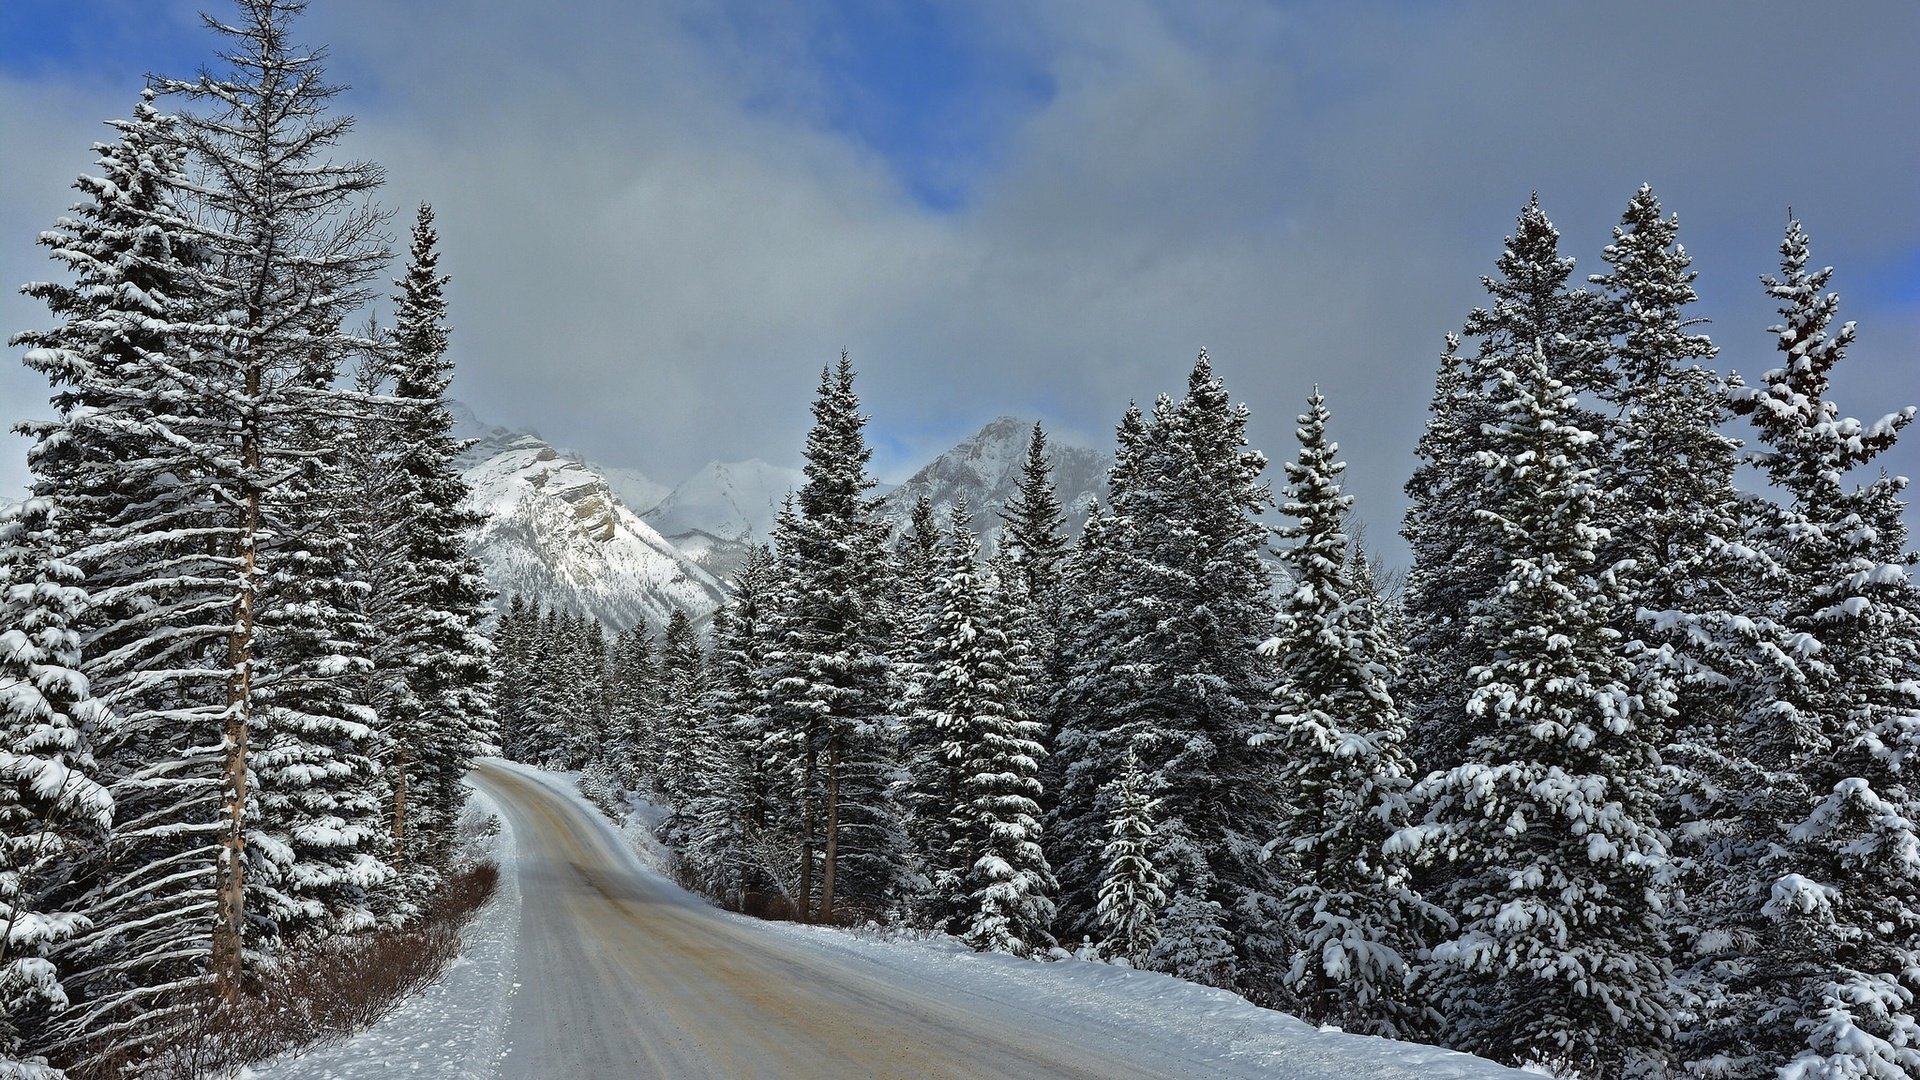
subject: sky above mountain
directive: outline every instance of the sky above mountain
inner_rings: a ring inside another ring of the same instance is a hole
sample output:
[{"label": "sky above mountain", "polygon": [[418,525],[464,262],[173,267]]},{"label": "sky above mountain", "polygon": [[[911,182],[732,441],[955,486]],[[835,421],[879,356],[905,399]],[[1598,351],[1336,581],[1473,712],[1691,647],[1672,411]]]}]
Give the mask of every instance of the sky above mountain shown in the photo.
[{"label": "sky above mountain", "polygon": [[[592,2],[316,0],[301,26],[305,41],[328,44],[341,107],[360,118],[347,152],[387,165],[387,205],[436,204],[451,286],[459,394],[480,413],[672,483],[710,458],[795,462],[820,365],[852,350],[883,476],[895,481],[998,413],[1036,414],[1077,440],[1103,445],[1128,400],[1178,390],[1199,347],[1253,413],[1254,442],[1277,459],[1291,454],[1293,418],[1315,382],[1328,393],[1363,515],[1380,536],[1395,528],[1441,340],[1473,306],[1519,208],[1535,190],[1587,274],[1635,186],[1649,181],[1680,220],[1723,367],[1755,374],[1774,363],[1759,275],[1771,270],[1789,204],[1804,220],[1862,334],[1836,389],[1847,411],[1873,417],[1920,398],[1920,68],[1920,7],[1903,0],[1812,8],[1801,3],[1548,5],[1066,2]],[[105,119],[128,111],[147,73],[190,74],[213,50],[194,12],[219,0],[6,0],[0,27],[0,282],[19,283],[53,272],[30,241],[60,213]],[[11,362],[0,367],[0,410],[12,418],[46,413],[44,386]],[[10,293],[0,297],[0,333],[40,324],[46,313]],[[1920,437],[1910,437],[1892,466],[1920,470]],[[18,447],[0,457],[0,480],[22,476]]]}]

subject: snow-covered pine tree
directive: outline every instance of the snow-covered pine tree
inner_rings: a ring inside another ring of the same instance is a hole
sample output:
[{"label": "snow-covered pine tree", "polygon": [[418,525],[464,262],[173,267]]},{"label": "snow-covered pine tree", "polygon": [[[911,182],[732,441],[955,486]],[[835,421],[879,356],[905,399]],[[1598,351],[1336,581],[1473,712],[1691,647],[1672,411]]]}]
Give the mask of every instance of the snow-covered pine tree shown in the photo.
[{"label": "snow-covered pine tree", "polygon": [[1325,434],[1329,411],[1317,387],[1295,432],[1301,444],[1297,460],[1285,465],[1288,481],[1280,509],[1294,521],[1274,531],[1292,544],[1283,551],[1291,583],[1281,600],[1275,634],[1261,647],[1278,665],[1269,729],[1254,740],[1278,751],[1284,783],[1279,793],[1281,833],[1271,842],[1298,883],[1282,902],[1294,952],[1286,988],[1307,1019],[1392,1038],[1410,1038],[1427,1029],[1425,1009],[1406,992],[1413,966],[1446,917],[1415,892],[1405,860],[1385,854],[1386,843],[1409,822],[1413,765],[1405,751],[1406,724],[1389,692],[1398,651],[1381,624],[1377,599],[1356,576],[1353,546],[1342,530],[1354,500],[1339,485],[1345,466]]},{"label": "snow-covered pine tree", "polygon": [[494,636],[494,647],[498,672],[494,696],[493,712],[497,720],[500,752],[511,759],[525,761],[528,718],[527,710],[535,677],[534,663],[538,651],[542,613],[537,598],[531,602],[517,594],[510,599],[508,610],[499,617]]},{"label": "snow-covered pine tree", "polygon": [[337,354],[351,347],[339,330],[343,317],[370,298],[364,286],[389,257],[380,237],[385,218],[366,198],[383,180],[377,165],[327,158],[353,121],[326,111],[339,89],[326,83],[316,56],[290,40],[293,20],[305,6],[295,0],[240,0],[237,24],[210,23],[229,40],[228,72],[191,81],[163,80],[162,88],[210,110],[184,114],[178,133],[197,169],[186,186],[196,206],[185,229],[204,254],[191,280],[217,330],[189,357],[176,358],[171,373],[178,388],[172,431],[189,445],[213,447],[208,504],[233,507],[219,526],[227,557],[234,561],[223,709],[223,809],[210,968],[223,996],[238,995],[247,922],[245,887],[250,808],[249,735],[254,707],[252,671],[259,597],[275,571],[262,540],[277,528],[275,495],[294,478],[304,449],[288,434],[290,420],[340,403],[331,387],[316,387],[306,366],[315,354]]},{"label": "snow-covered pine tree", "polygon": [[875,483],[865,469],[870,458],[850,360],[844,353],[837,368],[823,369],[805,449],[805,482],[792,509],[775,524],[781,596],[776,632],[762,677],[768,691],[765,716],[767,748],[790,779],[799,850],[798,897],[803,917],[832,922],[845,910],[877,912],[895,904],[907,856],[902,814],[892,791],[896,756],[890,648],[896,628],[891,625],[883,530],[868,492]]},{"label": "snow-covered pine tree", "polygon": [[751,548],[733,582],[729,602],[714,616],[708,698],[700,716],[703,724],[698,743],[697,788],[686,809],[680,856],[696,887],[734,910],[745,910],[750,896],[765,897],[780,886],[771,866],[764,865],[771,780],[759,757],[761,734],[757,716],[762,691],[756,680],[767,645],[774,566],[772,553],[763,545]]},{"label": "snow-covered pine tree", "polygon": [[1259,556],[1266,534],[1257,517],[1271,498],[1259,479],[1265,458],[1245,446],[1246,410],[1232,404],[1203,351],[1193,367],[1184,399],[1159,398],[1149,416],[1132,407],[1122,422],[1110,489],[1111,518],[1101,524],[1102,564],[1073,637],[1074,667],[1059,700],[1061,729],[1056,752],[1068,758],[1055,817],[1062,860],[1064,923],[1074,935],[1095,933],[1102,847],[1112,812],[1106,793],[1130,749],[1148,772],[1163,803],[1161,868],[1174,882],[1158,955],[1185,977],[1250,988],[1274,985],[1284,968],[1276,880],[1259,853],[1274,831],[1271,808],[1262,794],[1273,789],[1273,760],[1250,746],[1270,684],[1256,648],[1271,630],[1273,615],[1267,571]]},{"label": "snow-covered pine tree", "polygon": [[[1155,410],[1170,456],[1158,479],[1167,485],[1173,516],[1159,523],[1142,513],[1133,517],[1141,538],[1154,528],[1167,530],[1157,557],[1164,570],[1140,566],[1155,579],[1152,604],[1167,616],[1149,653],[1158,668],[1163,709],[1150,736],[1151,762],[1165,810],[1165,849],[1175,899],[1162,926],[1161,950],[1191,954],[1208,978],[1252,988],[1271,986],[1284,962],[1284,941],[1276,929],[1280,885],[1260,854],[1274,833],[1273,807],[1263,794],[1274,789],[1274,762],[1251,746],[1271,687],[1270,673],[1256,651],[1274,623],[1270,575],[1260,555],[1268,534],[1259,517],[1270,502],[1263,455],[1247,448],[1245,406],[1232,403],[1203,349],[1190,374],[1187,393],[1170,411]],[[1230,964],[1215,964],[1210,904],[1233,951]],[[1181,942],[1184,924],[1195,928],[1191,945]],[[1182,851],[1182,838],[1191,842],[1191,856]]]},{"label": "snow-covered pine tree", "polygon": [[[1070,675],[1069,649],[1065,647],[1066,563],[1071,548],[1065,530],[1065,518],[1056,492],[1044,429],[1036,421],[1016,493],[1002,511],[1006,540],[1002,552],[1016,560],[1024,605],[1020,620],[1027,643],[1033,684],[1029,697],[1029,714],[1042,725],[1041,745],[1050,753],[1060,725],[1051,703]],[[1051,816],[1052,800],[1043,790],[1042,811]]]},{"label": "snow-covered pine tree", "polygon": [[1110,784],[1107,801],[1112,808],[1108,828],[1108,840],[1100,852],[1103,866],[1098,891],[1099,955],[1142,968],[1160,939],[1159,922],[1167,902],[1168,877],[1155,866],[1158,802],[1147,789],[1148,779],[1130,752],[1121,773]]},{"label": "snow-covered pine tree", "polygon": [[[1493,448],[1486,432],[1500,421],[1494,402],[1498,371],[1516,355],[1542,351],[1553,377],[1580,392],[1596,391],[1607,385],[1606,342],[1600,334],[1600,298],[1568,287],[1575,260],[1560,254],[1558,233],[1535,196],[1522,209],[1492,275],[1481,278],[1490,303],[1469,313],[1461,333],[1477,342],[1472,356],[1462,356],[1459,337],[1449,336],[1436,381],[1431,415],[1417,450],[1421,463],[1405,488],[1410,500],[1403,531],[1414,552],[1404,600],[1409,623],[1409,657],[1399,691],[1424,768],[1446,769],[1460,762],[1475,732],[1463,706],[1475,688],[1466,673],[1489,660],[1491,643],[1472,639],[1472,607],[1499,587],[1504,571],[1498,533],[1480,512],[1486,505],[1484,474],[1477,457]],[[1596,417],[1582,409],[1585,429],[1599,431]]]},{"label": "snow-covered pine tree", "polygon": [[677,606],[671,611],[664,633],[660,661],[660,697],[656,735],[659,766],[654,778],[661,794],[668,804],[679,809],[705,782],[698,773],[697,745],[706,722],[703,715],[709,691],[704,651],[687,611]]},{"label": "snow-covered pine tree", "polygon": [[[274,494],[269,513],[273,531],[265,538],[252,677],[254,704],[251,762],[259,816],[248,828],[255,851],[250,857],[249,914],[274,937],[292,943],[369,928],[376,920],[375,893],[393,880],[384,810],[386,791],[378,760],[386,747],[373,709],[363,700],[376,632],[361,615],[367,584],[354,560],[350,488],[341,470],[341,451],[354,429],[344,408],[339,415],[296,412],[276,427],[275,438],[297,456],[297,471]],[[321,328],[298,377],[307,391],[326,395],[338,377],[340,336]]]},{"label": "snow-covered pine tree", "polygon": [[1046,453],[1046,437],[1042,426],[1035,422],[1015,494],[1007,503],[1001,515],[1005,528],[1006,545],[1016,554],[1027,593],[1036,597],[1050,594],[1057,583],[1058,568],[1067,553],[1068,543],[1064,528],[1065,518],[1053,483],[1051,466]]},{"label": "snow-covered pine tree", "polygon": [[608,742],[615,781],[631,791],[656,774],[658,766],[657,725],[659,711],[660,679],[654,655],[652,630],[643,622],[619,634],[611,645],[608,676],[609,722]]},{"label": "snow-covered pine tree", "polygon": [[572,701],[567,680],[572,676],[571,657],[562,613],[550,608],[539,615],[538,623],[534,626],[528,651],[529,676],[524,699],[524,720],[518,760],[544,768],[564,768],[571,749]]},{"label": "snow-covered pine tree", "polygon": [[1746,833],[1731,838],[1716,928],[1727,946],[1710,969],[1709,1026],[1715,1037],[1688,1049],[1700,1068],[1735,1077],[1905,1076],[1920,1073],[1920,1028],[1914,1003],[1920,985],[1920,803],[1902,769],[1920,747],[1920,692],[1913,677],[1920,622],[1898,510],[1905,479],[1882,474],[1862,485],[1847,478],[1885,453],[1915,414],[1911,406],[1871,424],[1842,416],[1830,396],[1830,377],[1855,337],[1853,323],[1833,327],[1839,297],[1827,291],[1832,269],[1810,271],[1807,235],[1792,219],[1781,247],[1782,275],[1764,280],[1784,319],[1772,329],[1784,363],[1733,396],[1733,409],[1753,422],[1763,447],[1752,458],[1767,474],[1776,498],[1750,500],[1751,545],[1770,565],[1752,610],[1774,617],[1785,636],[1756,638],[1741,678],[1740,746],[1767,782],[1743,807]]},{"label": "snow-covered pine tree", "polygon": [[438,271],[438,240],[431,206],[420,205],[412,231],[409,260],[394,302],[394,327],[385,354],[392,377],[390,488],[381,495],[393,510],[389,527],[395,556],[379,637],[383,644],[382,665],[397,673],[400,689],[384,725],[392,746],[387,772],[391,795],[390,819],[396,858],[409,872],[433,874],[450,860],[454,822],[466,795],[461,780],[475,756],[498,740],[490,702],[491,648],[481,631],[491,593],[464,539],[483,517],[465,505],[469,492],[455,461],[469,443],[455,438],[447,395],[453,374],[444,290],[449,278]]},{"label": "snow-covered pine tree", "polygon": [[1044,753],[1037,740],[1041,729],[1024,712],[1027,678],[1024,645],[1009,629],[1018,607],[1001,589],[1018,588],[1018,580],[995,584],[984,577],[970,515],[964,501],[956,507],[935,598],[938,612],[926,658],[928,683],[924,702],[932,735],[938,739],[932,790],[921,792],[922,803],[939,807],[946,824],[940,835],[946,844],[935,881],[936,913],[975,948],[1026,955],[1052,947],[1053,877],[1041,844],[1038,769]]},{"label": "snow-covered pine tree", "polygon": [[1604,291],[1600,331],[1611,339],[1613,378],[1600,387],[1599,396],[1618,411],[1608,431],[1609,453],[1605,467],[1611,494],[1604,512],[1612,538],[1601,562],[1609,566],[1631,559],[1634,567],[1622,569],[1622,581],[1639,607],[1655,612],[1688,612],[1710,604],[1715,611],[1727,610],[1730,599],[1715,555],[1721,544],[1738,538],[1742,526],[1732,480],[1738,441],[1719,432],[1727,412],[1727,381],[1701,364],[1718,352],[1708,337],[1688,331],[1703,321],[1686,312],[1696,298],[1689,255],[1677,241],[1678,218],[1665,215],[1652,189],[1644,184],[1632,197],[1603,254],[1611,270],[1588,279]]},{"label": "snow-covered pine tree", "polygon": [[79,633],[74,629],[86,601],[77,568],[58,560],[49,547],[62,539],[50,522],[56,511],[49,499],[32,498],[7,509],[0,519],[0,1076],[21,1080],[51,1080],[59,1075],[35,1052],[45,1040],[47,1018],[67,1006],[67,997],[51,953],[56,946],[89,926],[89,914],[70,905],[79,898],[63,886],[77,858],[103,842],[113,809],[110,793],[95,777],[88,734],[99,728],[101,704],[90,696],[85,677],[79,673]]},{"label": "snow-covered pine tree", "polygon": [[1101,930],[1097,917],[1098,889],[1106,869],[1101,855],[1113,813],[1113,785],[1125,760],[1141,758],[1148,724],[1138,717],[1150,668],[1134,659],[1129,649],[1144,638],[1153,622],[1119,578],[1133,543],[1134,522],[1122,514],[1139,503],[1154,436],[1139,405],[1131,403],[1116,428],[1117,451],[1108,479],[1110,514],[1095,508],[1069,561],[1063,635],[1055,646],[1063,652],[1068,675],[1050,702],[1058,727],[1043,778],[1043,793],[1052,805],[1047,830],[1060,883],[1060,928],[1076,938],[1096,939]]},{"label": "snow-covered pine tree", "polygon": [[195,328],[205,323],[195,281],[201,256],[177,197],[185,184],[176,118],[159,112],[149,92],[127,120],[112,122],[119,140],[96,148],[100,173],[75,182],[85,199],[40,239],[74,281],[31,283],[22,291],[46,303],[57,325],[18,335],[27,366],[49,377],[56,418],[19,425],[34,441],[28,453],[34,496],[58,503],[54,554],[77,567],[93,596],[74,622],[81,635],[82,670],[111,715],[93,742],[100,773],[118,804],[115,837],[76,867],[72,905],[89,911],[94,926],[62,946],[60,963],[77,1006],[59,1024],[61,1039],[111,1050],[167,1028],[184,1011],[186,998],[205,983],[220,821],[221,734],[226,691],[218,659],[231,631],[231,570],[214,517],[208,466],[192,451],[205,448],[193,437],[175,437],[175,365],[194,365]]},{"label": "snow-covered pine tree", "polygon": [[1478,687],[1467,706],[1476,733],[1463,764],[1423,779],[1412,794],[1427,818],[1396,836],[1389,851],[1411,850],[1452,864],[1442,895],[1459,923],[1456,935],[1434,947],[1432,970],[1452,1046],[1513,1063],[1536,1063],[1602,1080],[1630,1075],[1663,1058],[1671,1026],[1667,1001],[1669,967],[1659,875],[1667,858],[1656,819],[1659,730],[1632,686],[1632,667],[1611,623],[1618,590],[1594,565],[1606,532],[1597,525],[1597,440],[1570,387],[1552,375],[1544,348],[1522,353],[1517,341],[1497,384],[1502,422],[1491,431],[1494,447],[1479,458],[1488,475],[1485,512],[1499,530],[1504,587],[1475,607],[1472,634],[1492,645],[1492,660],[1474,671]]}]

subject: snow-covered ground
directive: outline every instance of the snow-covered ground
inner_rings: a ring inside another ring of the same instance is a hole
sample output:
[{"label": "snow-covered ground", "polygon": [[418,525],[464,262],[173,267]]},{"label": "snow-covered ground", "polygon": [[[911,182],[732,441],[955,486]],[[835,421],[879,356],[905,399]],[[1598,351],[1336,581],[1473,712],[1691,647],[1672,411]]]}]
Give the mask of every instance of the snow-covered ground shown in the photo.
[{"label": "snow-covered ground", "polygon": [[488,837],[491,856],[503,870],[496,894],[463,933],[461,952],[440,980],[365,1031],[347,1039],[296,1055],[273,1059],[241,1075],[257,1080],[356,1080],[402,1076],[481,1080],[494,1076],[504,1050],[503,1036],[514,998],[521,897],[514,835],[489,796],[476,790],[468,813],[480,813],[499,821],[499,831]]}]

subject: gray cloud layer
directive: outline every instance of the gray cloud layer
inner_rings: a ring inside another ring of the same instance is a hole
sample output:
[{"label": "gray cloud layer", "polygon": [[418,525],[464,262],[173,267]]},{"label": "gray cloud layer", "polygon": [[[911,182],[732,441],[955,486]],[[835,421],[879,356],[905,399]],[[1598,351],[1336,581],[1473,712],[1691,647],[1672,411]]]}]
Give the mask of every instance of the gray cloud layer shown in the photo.
[{"label": "gray cloud layer", "polygon": [[[1863,335],[1839,389],[1849,410],[1876,415],[1918,398],[1920,102],[1920,9],[1904,2],[1815,9],[1802,4],[1354,6],[1102,2],[975,5],[986,47],[1044,72],[1054,91],[1044,102],[989,95],[980,108],[1001,125],[988,165],[954,161],[969,195],[955,211],[917,204],[885,157],[835,128],[816,26],[784,4],[503,4],[316,2],[307,30],[333,46],[335,72],[362,89],[344,100],[362,119],[353,150],[389,166],[392,204],[436,203],[453,287],[460,393],[481,413],[673,481],[708,457],[796,458],[815,372],[843,346],[854,350],[885,470],[896,474],[1000,412],[1029,412],[1100,441],[1129,398],[1177,388],[1200,345],[1255,414],[1255,441],[1276,458],[1290,454],[1292,417],[1313,382],[1327,390],[1364,513],[1380,536],[1394,529],[1441,337],[1472,305],[1518,207],[1536,188],[1587,273],[1632,188],[1649,180],[1680,218],[1725,365],[1751,372],[1772,365],[1768,307],[1755,278],[1770,269],[1788,203],[1807,223]],[[56,215],[102,117],[123,113],[138,85],[133,73],[116,85],[0,81],[0,281],[46,273],[27,239]],[[9,369],[0,390],[10,416],[45,412],[43,389]],[[9,331],[45,316],[13,298],[0,301],[0,327]],[[1920,469],[1920,436],[1893,463]]]}]

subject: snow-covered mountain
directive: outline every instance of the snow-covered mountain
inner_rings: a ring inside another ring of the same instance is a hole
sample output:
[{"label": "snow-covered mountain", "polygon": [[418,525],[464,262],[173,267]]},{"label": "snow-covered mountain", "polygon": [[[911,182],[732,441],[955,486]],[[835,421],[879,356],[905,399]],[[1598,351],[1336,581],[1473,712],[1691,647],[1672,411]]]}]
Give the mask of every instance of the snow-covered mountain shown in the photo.
[{"label": "snow-covered mountain", "polygon": [[695,562],[723,581],[734,575],[751,546],[767,542],[785,496],[805,483],[803,471],[754,459],[735,462],[709,462],[644,513],[643,518]]},{"label": "snow-covered mountain", "polygon": [[725,541],[753,543],[768,540],[784,497],[805,483],[802,470],[772,465],[757,459],[734,462],[709,462],[645,512],[644,518],[664,535],[671,536],[697,531]]},{"label": "snow-covered mountain", "polygon": [[[1015,497],[1034,424],[1032,420],[1002,415],[936,458],[883,498],[881,511],[893,524],[896,536],[906,529],[913,506],[923,494],[932,501],[938,519],[945,522],[962,496],[973,513],[975,531],[985,538],[996,533],[1001,525],[999,516],[1008,499]],[[1062,442],[1050,434],[1047,447],[1056,492],[1064,509],[1068,534],[1077,536],[1096,498],[1104,498],[1107,474],[1113,461],[1110,453]]]},{"label": "snow-covered mountain", "polygon": [[725,595],[719,580],[643,521],[615,491],[604,472],[575,456],[561,452],[536,435],[483,426],[463,423],[460,435],[481,440],[462,458],[463,475],[472,490],[471,504],[487,516],[469,542],[502,606],[515,594],[541,598],[544,603],[591,614],[610,627],[623,628],[642,622],[661,627],[675,605],[700,618],[715,610]]},{"label": "snow-covered mountain", "polygon": [[[503,607],[515,593],[593,615],[609,626],[622,628],[642,621],[660,627],[676,605],[704,618],[725,598],[726,583],[753,545],[768,541],[783,499],[805,481],[803,471],[755,460],[709,463],[671,490],[638,469],[597,465],[532,433],[487,425],[463,407],[455,406],[457,436],[476,441],[460,462],[475,506],[487,516],[469,542]],[[1015,493],[1033,422],[1002,416],[948,451],[882,498],[882,513],[902,532],[914,501],[925,492],[944,521],[963,495],[975,511],[976,528],[986,537],[998,532],[1000,507]],[[1048,448],[1070,531],[1077,534],[1097,493],[1103,492],[1110,455],[1052,440]]]}]

